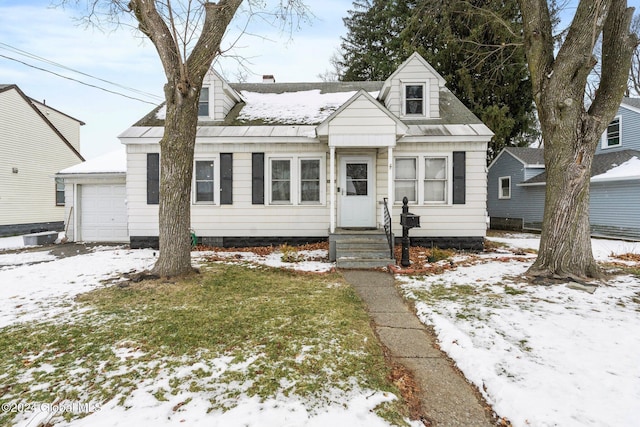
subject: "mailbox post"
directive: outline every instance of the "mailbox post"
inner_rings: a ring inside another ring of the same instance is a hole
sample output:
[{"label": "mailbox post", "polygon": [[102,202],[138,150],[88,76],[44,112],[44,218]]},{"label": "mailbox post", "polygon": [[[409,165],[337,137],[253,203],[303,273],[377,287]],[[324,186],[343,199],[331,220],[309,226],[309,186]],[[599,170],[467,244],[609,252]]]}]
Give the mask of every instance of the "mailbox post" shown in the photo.
[{"label": "mailbox post", "polygon": [[409,236],[409,229],[411,228],[420,227],[420,216],[408,212],[408,198],[405,196],[403,199],[403,203],[402,212],[400,220],[402,227],[402,251],[401,264],[404,268],[410,265],[409,254],[410,241]]}]

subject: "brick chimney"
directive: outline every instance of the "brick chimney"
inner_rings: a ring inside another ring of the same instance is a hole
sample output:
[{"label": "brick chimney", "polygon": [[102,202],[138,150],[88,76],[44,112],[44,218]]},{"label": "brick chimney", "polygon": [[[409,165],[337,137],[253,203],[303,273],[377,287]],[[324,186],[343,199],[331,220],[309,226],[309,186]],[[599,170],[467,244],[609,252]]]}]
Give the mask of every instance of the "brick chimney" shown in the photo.
[{"label": "brick chimney", "polygon": [[275,77],[272,75],[263,75],[263,83],[275,83]]}]

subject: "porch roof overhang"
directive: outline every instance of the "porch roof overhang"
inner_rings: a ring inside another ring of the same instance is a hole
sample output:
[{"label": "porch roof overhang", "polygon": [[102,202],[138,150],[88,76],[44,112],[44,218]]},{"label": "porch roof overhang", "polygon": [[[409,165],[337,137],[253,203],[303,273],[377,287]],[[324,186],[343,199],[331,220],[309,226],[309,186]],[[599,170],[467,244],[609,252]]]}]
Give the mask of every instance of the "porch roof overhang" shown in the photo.
[{"label": "porch roof overhang", "polygon": [[316,127],[317,138],[328,141],[329,147],[395,147],[397,140],[409,131],[409,127],[366,91],[360,90],[326,119]]}]

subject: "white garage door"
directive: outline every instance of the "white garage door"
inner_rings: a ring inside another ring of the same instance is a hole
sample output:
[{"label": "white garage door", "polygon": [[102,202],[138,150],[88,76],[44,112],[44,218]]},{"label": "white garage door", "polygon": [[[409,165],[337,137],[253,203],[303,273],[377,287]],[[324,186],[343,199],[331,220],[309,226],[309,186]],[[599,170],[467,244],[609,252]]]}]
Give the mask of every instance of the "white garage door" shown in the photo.
[{"label": "white garage door", "polygon": [[80,207],[80,240],[90,242],[128,242],[126,205],[125,207],[126,192],[124,184],[106,185],[82,185],[80,193],[81,198]]}]

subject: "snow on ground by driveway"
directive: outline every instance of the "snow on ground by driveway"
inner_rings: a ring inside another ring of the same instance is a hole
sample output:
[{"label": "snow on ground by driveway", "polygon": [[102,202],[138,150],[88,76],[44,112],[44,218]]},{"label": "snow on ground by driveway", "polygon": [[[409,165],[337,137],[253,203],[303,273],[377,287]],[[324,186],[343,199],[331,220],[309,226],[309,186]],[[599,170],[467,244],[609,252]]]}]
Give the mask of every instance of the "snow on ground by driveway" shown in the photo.
[{"label": "snow on ground by driveway", "polygon": [[[591,294],[561,285],[548,287],[528,285],[518,278],[533,262],[535,255],[515,257],[502,251],[498,254],[483,254],[476,263],[437,275],[422,277],[400,277],[405,294],[418,300],[416,305],[421,321],[434,327],[441,347],[455,362],[469,380],[476,385],[499,416],[507,418],[516,426],[636,426],[640,409],[640,278],[631,276],[618,276]],[[612,254],[631,253],[640,254],[640,243],[593,239],[595,257],[602,261],[610,260]],[[499,241],[516,248],[530,249],[538,246],[537,236],[519,234],[490,240]]]}]

